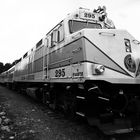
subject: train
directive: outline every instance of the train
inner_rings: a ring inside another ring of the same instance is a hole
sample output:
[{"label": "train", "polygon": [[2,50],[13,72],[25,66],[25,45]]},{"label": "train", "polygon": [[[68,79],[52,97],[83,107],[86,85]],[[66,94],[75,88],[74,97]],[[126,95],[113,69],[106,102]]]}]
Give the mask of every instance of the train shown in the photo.
[{"label": "train", "polygon": [[134,38],[131,34],[124,30],[116,28],[112,20],[108,18],[105,6],[100,6],[96,9],[92,10],[84,8],[80,8],[68,15],[42,38],[34,47],[27,52],[8,70],[0,74],[0,83],[7,85],[7,86],[20,92],[25,92],[26,94],[36,98],[44,103],[54,109],[62,109],[65,114],[69,116],[80,116],[86,119],[90,125],[96,126],[104,132],[107,133],[114,133],[131,132],[135,130],[139,130],[140,122],[140,42]]}]

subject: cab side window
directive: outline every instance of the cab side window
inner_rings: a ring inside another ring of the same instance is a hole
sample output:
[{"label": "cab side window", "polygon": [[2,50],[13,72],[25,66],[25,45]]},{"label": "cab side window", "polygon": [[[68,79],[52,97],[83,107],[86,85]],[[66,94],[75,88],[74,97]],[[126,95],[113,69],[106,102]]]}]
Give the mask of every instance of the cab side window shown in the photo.
[{"label": "cab side window", "polygon": [[55,46],[57,42],[57,38],[58,34],[57,33],[57,29],[55,30],[51,33],[51,47],[54,47]]},{"label": "cab side window", "polygon": [[60,42],[64,40],[64,32],[63,25],[59,25],[61,26],[58,28],[58,42]]},{"label": "cab side window", "polygon": [[64,29],[62,24],[58,25],[60,26],[57,26],[57,28],[53,30],[52,34],[51,32],[51,47],[57,46],[56,45],[64,40]]}]

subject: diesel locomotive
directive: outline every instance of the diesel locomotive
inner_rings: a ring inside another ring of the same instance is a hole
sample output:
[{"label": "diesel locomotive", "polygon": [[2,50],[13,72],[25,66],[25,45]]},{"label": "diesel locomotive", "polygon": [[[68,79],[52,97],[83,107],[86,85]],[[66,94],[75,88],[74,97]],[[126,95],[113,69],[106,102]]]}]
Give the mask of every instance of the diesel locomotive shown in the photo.
[{"label": "diesel locomotive", "polygon": [[51,30],[30,50],[21,57],[14,66],[0,75],[0,81],[8,86],[21,92],[26,92],[28,95],[33,96],[40,100],[54,109],[61,108],[64,112],[70,116],[74,116],[76,115],[84,117],[88,120],[89,124],[94,125],[98,127],[105,132],[114,133],[128,132],[139,129],[140,121],[140,42],[138,41],[130,34],[125,30],[116,29],[113,21],[108,18],[105,7],[100,7],[99,5],[98,9],[91,10],[83,8],[80,8],[76,11],[67,15],[67,17],[59,23]]}]

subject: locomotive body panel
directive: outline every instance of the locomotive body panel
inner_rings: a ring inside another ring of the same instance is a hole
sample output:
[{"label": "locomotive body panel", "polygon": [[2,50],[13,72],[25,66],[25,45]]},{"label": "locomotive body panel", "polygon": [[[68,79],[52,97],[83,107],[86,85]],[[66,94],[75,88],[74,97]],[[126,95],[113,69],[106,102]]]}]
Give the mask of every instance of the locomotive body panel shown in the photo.
[{"label": "locomotive body panel", "polygon": [[94,84],[95,81],[104,81],[114,84],[120,84],[118,85],[125,84],[140,84],[140,78],[134,78],[128,75],[122,73],[115,70],[113,70],[109,68],[105,67],[105,72],[103,74],[99,75],[94,75],[93,73],[93,69],[94,63],[87,62],[86,64],[85,62],[85,70],[86,68],[85,73],[85,81],[88,80],[92,80]]},{"label": "locomotive body panel", "polygon": [[[105,66],[105,72],[101,75],[95,75],[89,74],[91,75],[87,77],[92,77],[89,79],[97,79],[102,77],[105,81],[109,81],[106,79],[110,78],[109,82],[110,82],[112,77],[112,82],[110,83],[113,83],[113,81],[118,81],[118,83],[127,83],[127,79],[128,79],[128,83],[137,83],[139,80],[139,71],[138,69],[140,60],[138,55],[140,50],[138,44],[134,44],[133,42],[134,38],[127,32],[123,30],[117,30],[95,29],[84,29],[85,46],[86,60],[87,61],[94,64],[100,64],[104,66]],[[127,52],[125,43],[125,39],[131,40],[130,41],[131,45],[130,46],[131,51]],[[127,56],[131,56],[132,63],[126,59]],[[106,69],[110,69],[108,74],[107,75]],[[92,65],[91,63],[91,68],[87,68],[92,70]],[[135,70],[136,71],[132,71],[134,68]],[[134,64],[136,66],[133,66],[133,62]],[[121,80],[124,78],[126,80]],[[129,69],[133,69],[130,71]],[[129,66],[130,68],[127,67]],[[117,79],[120,78],[119,80]]]}]

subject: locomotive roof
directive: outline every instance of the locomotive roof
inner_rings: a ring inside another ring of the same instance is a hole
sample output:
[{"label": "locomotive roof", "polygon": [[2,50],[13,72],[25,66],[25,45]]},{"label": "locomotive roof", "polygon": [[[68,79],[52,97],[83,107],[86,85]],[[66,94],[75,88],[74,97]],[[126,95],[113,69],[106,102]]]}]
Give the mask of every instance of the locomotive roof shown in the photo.
[{"label": "locomotive roof", "polygon": [[99,17],[103,15],[106,16],[107,16],[106,9],[106,7],[104,6],[101,8],[99,5],[98,9],[91,10],[86,8],[81,8],[81,7],[77,10],[74,12],[70,14],[67,14],[69,15],[65,18],[72,19],[79,19],[89,21],[99,21]]}]

